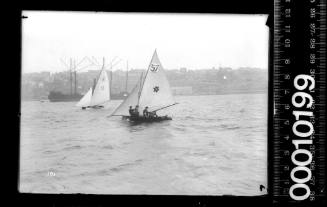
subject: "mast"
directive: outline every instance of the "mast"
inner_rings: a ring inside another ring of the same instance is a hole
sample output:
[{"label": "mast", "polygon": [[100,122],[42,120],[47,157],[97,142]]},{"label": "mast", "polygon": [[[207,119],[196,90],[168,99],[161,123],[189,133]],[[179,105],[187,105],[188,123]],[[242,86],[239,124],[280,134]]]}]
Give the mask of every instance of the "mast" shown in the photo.
[{"label": "mast", "polygon": [[[111,97],[111,93],[112,79],[112,72],[110,69],[109,77],[110,75],[109,84],[109,99]],[[103,57],[103,70],[105,66],[105,57]],[[112,66],[111,67],[112,69]]]},{"label": "mast", "polygon": [[72,58],[70,58],[70,70],[69,68],[70,74],[70,94],[72,97]]},{"label": "mast", "polygon": [[145,81],[142,81],[143,77],[143,71],[141,74],[140,83],[140,87],[138,92],[138,96],[137,105],[139,105],[140,95],[141,95],[143,83]]},{"label": "mast", "polygon": [[117,58],[115,57],[110,63],[110,81],[109,79],[110,83],[109,87],[110,97],[112,93],[112,83],[113,71],[112,73],[113,63],[112,65],[113,61]]},{"label": "mast", "polygon": [[110,89],[109,90],[110,94],[112,94],[112,79],[113,73],[114,72],[110,71],[110,84],[109,85]]},{"label": "mast", "polygon": [[[68,63],[64,60],[61,57],[60,59],[61,63],[67,68],[70,68],[68,69],[69,73],[69,82],[70,92],[70,96],[76,95],[77,94],[78,86],[77,75],[77,71],[79,71],[85,68],[91,66],[89,65],[82,67],[78,68],[80,64],[84,62],[84,61],[88,59],[86,56],[78,63],[77,64],[77,60],[74,58],[70,57],[69,59],[69,63]],[[90,64],[93,65],[93,63]],[[74,89],[72,88],[74,87]],[[74,83],[74,86],[73,85]],[[69,95],[69,92],[68,93]]]},{"label": "mast", "polygon": [[76,63],[74,59],[74,78],[75,82],[74,85],[74,95],[78,94],[77,93],[77,76],[76,67]]},{"label": "mast", "polygon": [[128,60],[127,62],[127,66],[126,77],[125,88],[125,92],[127,92],[128,86]]},{"label": "mast", "polygon": [[92,95],[94,91],[96,86],[97,81],[95,77],[93,80]]}]

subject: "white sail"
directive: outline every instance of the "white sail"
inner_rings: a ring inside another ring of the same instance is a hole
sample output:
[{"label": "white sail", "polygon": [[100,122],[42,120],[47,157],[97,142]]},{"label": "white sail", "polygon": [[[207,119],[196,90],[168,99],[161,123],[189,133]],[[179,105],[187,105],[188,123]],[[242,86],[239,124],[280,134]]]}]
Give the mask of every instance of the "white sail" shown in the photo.
[{"label": "white sail", "polygon": [[112,116],[129,116],[129,106],[132,106],[134,109],[136,105],[137,105],[142,81],[142,75],[141,78],[139,82],[136,85],[128,96],[118,107],[111,115]]},{"label": "white sail", "polygon": [[147,106],[149,107],[148,111],[153,111],[170,105],[175,104],[175,100],[174,100],[168,80],[166,76],[163,68],[157,55],[157,53],[155,50],[151,61],[141,89],[141,93],[139,98],[139,102],[140,112]]},{"label": "white sail", "polygon": [[88,91],[81,99],[76,105],[78,107],[86,107],[90,105],[92,94],[92,86]]},{"label": "white sail", "polygon": [[106,70],[103,69],[101,72],[96,85],[93,92],[90,104],[90,106],[94,106],[102,104],[110,100],[110,92],[109,79]]}]

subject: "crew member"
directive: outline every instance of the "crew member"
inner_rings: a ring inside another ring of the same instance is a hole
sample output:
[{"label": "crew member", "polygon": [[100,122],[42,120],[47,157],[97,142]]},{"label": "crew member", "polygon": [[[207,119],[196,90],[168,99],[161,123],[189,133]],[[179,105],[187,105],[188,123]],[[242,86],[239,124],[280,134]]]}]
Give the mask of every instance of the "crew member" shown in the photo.
[{"label": "crew member", "polygon": [[143,116],[147,118],[149,116],[148,107],[147,105],[143,111]]},{"label": "crew member", "polygon": [[135,109],[134,110],[134,115],[138,117],[139,116],[139,112],[138,108],[139,110],[139,105],[136,105]]},{"label": "crew member", "polygon": [[129,106],[129,112],[130,116],[132,116],[134,112],[133,108],[131,107],[133,106]]}]

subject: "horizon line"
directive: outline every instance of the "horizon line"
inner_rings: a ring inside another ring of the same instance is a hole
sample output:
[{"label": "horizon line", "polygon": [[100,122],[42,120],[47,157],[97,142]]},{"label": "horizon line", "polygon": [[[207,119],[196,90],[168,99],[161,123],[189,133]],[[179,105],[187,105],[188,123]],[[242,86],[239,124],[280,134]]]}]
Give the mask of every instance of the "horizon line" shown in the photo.
[{"label": "horizon line", "polygon": [[[191,70],[191,71],[212,70],[229,69],[233,70],[248,69],[252,69],[267,70],[268,68],[257,67],[249,66],[244,66],[235,68],[227,66],[225,67],[218,67],[204,68],[198,69],[200,68],[194,69],[189,69],[186,67],[174,68],[166,69],[166,68],[163,70],[168,71],[185,69],[188,71]],[[42,72],[59,73],[68,72],[71,70],[53,71],[44,70],[42,71],[36,71],[26,72],[22,72],[22,74],[33,73],[44,73]],[[76,71],[79,73],[86,73],[90,71],[98,71],[102,69],[88,69],[90,70],[80,71]],[[114,72],[117,71],[121,71],[126,72],[126,69],[117,69],[113,70],[105,69],[105,70]],[[131,68],[127,71],[136,70],[148,70],[145,68]],[[72,72],[74,72],[73,69]]]}]

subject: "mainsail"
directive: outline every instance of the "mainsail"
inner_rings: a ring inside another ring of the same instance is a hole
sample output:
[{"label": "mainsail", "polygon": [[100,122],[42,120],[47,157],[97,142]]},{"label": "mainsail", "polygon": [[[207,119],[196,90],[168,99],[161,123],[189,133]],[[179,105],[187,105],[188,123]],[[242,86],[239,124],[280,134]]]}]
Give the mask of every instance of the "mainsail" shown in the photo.
[{"label": "mainsail", "polygon": [[90,106],[94,106],[102,104],[110,100],[110,96],[109,79],[106,70],[102,69],[96,85],[93,92],[90,104]]},{"label": "mainsail", "polygon": [[166,76],[163,68],[156,51],[155,51],[152,58],[150,63],[144,80],[139,99],[139,106],[141,112],[148,105],[149,111],[153,111],[175,104],[175,101],[170,88],[170,85]]},{"label": "mainsail", "polygon": [[168,80],[164,72],[164,70],[161,64],[156,51],[155,51],[152,58],[145,76],[144,80],[137,84],[133,90],[124,102],[114,111],[112,115],[129,116],[129,106],[136,107],[134,106],[139,105],[139,111],[141,116],[143,115],[142,112],[145,107],[148,106],[148,111],[154,111],[162,109],[170,106],[176,104],[176,103],[172,94]]},{"label": "mainsail", "polygon": [[106,70],[102,69],[100,73],[99,77],[94,88],[94,90],[92,90],[92,86],[89,90],[83,97],[76,105],[76,106],[81,107],[90,107],[100,105],[110,100],[110,90],[109,79]]},{"label": "mainsail", "polygon": [[92,94],[92,86],[88,91],[76,105],[78,107],[86,107],[90,105]]}]

